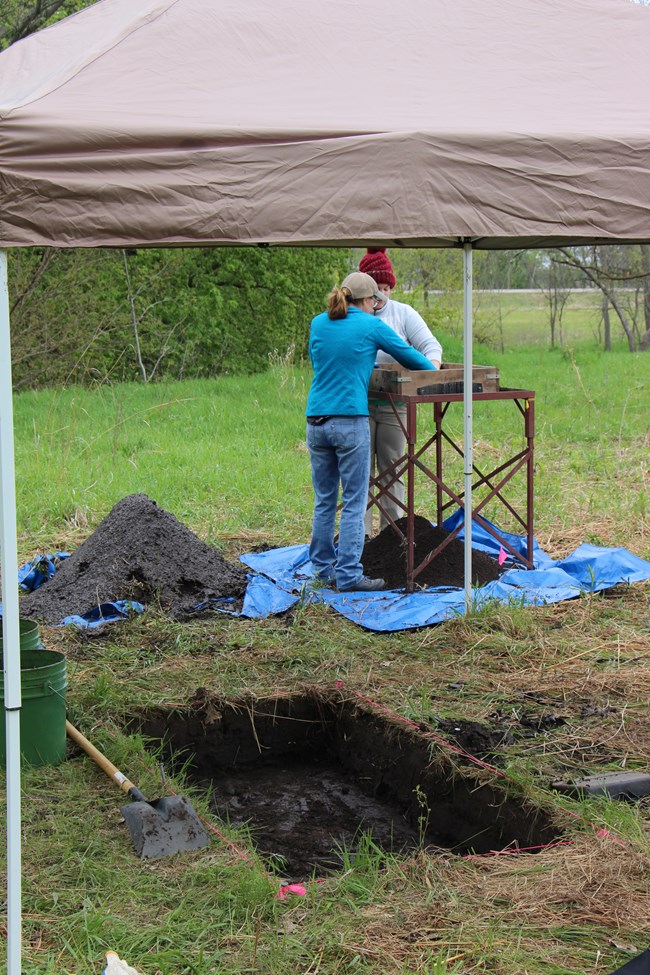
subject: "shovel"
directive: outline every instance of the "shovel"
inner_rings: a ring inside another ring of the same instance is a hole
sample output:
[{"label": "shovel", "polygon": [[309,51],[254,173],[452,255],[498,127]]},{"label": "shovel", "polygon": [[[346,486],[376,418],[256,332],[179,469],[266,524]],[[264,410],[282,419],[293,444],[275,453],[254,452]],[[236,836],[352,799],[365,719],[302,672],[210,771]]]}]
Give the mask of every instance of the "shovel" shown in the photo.
[{"label": "shovel", "polygon": [[81,747],[106,774],[134,801],[120,809],[130,831],[134,847],[141,858],[160,858],[182,851],[199,849],[209,844],[209,839],[196,812],[185,797],[179,796],[164,797],[149,802],[134,784],[120,771],[67,720],[66,729],[68,737]]}]

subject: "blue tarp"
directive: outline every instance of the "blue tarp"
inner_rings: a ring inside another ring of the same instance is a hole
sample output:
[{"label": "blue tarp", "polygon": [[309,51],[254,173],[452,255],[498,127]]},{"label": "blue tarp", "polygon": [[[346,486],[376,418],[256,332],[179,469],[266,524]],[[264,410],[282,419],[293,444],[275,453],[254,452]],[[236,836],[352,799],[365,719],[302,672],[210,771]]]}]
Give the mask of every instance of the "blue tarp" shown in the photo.
[{"label": "blue tarp", "polygon": [[40,555],[33,560],[20,567],[18,571],[18,582],[21,589],[30,592],[38,588],[52,577],[58,569],[60,562],[69,556],[69,552],[57,552],[52,554]]},{"label": "blue tarp", "polygon": [[[63,619],[59,625],[73,625],[80,629],[95,629],[107,623],[125,619],[132,615],[144,612],[144,607],[141,603],[130,600],[121,600],[114,602],[106,602],[81,615],[71,615]],[[52,578],[63,560],[69,557],[69,552],[58,552],[54,553],[43,554],[24,564],[18,570],[18,581],[20,589],[30,592],[35,590]],[[0,602],[0,620],[2,617],[2,606]]]},{"label": "blue tarp", "polygon": [[[408,594],[398,590],[373,593],[340,593],[314,585],[307,544],[241,555],[240,560],[251,569],[242,609],[234,609],[234,600],[222,599],[199,605],[197,611],[209,609],[235,616],[262,618],[284,612],[301,600],[325,603],[353,622],[370,630],[387,632],[432,625],[465,612],[465,594],[462,588],[436,587]],[[622,548],[607,548],[584,543],[563,561],[555,562],[533,542],[533,570],[516,567],[507,568],[498,580],[472,592],[477,609],[492,601],[522,605],[544,605],[577,597],[581,594],[650,579],[650,564]],[[124,601],[104,604],[83,615],[67,617],[60,625],[72,624],[85,630],[144,611],[140,603]],[[36,558],[19,569],[19,581],[22,589],[35,589],[53,575],[66,552]],[[473,546],[497,558],[502,545],[488,532],[475,522],[472,534]],[[515,550],[525,555],[527,538],[495,529]],[[461,511],[444,521],[444,527],[451,532],[464,519]],[[457,537],[463,540],[462,528]]]},{"label": "blue tarp", "polygon": [[[264,618],[270,615],[282,613],[296,603],[300,597],[280,588],[273,582],[262,576],[250,575],[241,611],[234,610],[233,605],[236,601],[232,598],[214,599],[197,605],[196,609],[197,613],[208,609],[229,615],[253,618]],[[129,600],[105,603],[82,615],[67,616],[59,625],[74,625],[81,629],[90,629],[99,627],[106,623],[125,619],[134,614],[142,613],[145,608],[141,603]]]},{"label": "blue tarp", "polygon": [[236,600],[232,598],[212,599],[199,604],[195,608],[197,613],[207,609],[215,610],[229,615],[253,618],[262,618],[284,612],[296,603],[300,597],[280,587],[273,581],[261,575],[249,574],[247,586],[241,611],[237,611],[234,607]]},{"label": "blue tarp", "polygon": [[[370,630],[387,632],[432,625],[465,612],[465,594],[462,588],[436,587],[408,594],[400,591],[386,591],[374,593],[338,593],[324,588],[312,588],[312,571],[306,544],[240,556],[241,560],[253,570],[266,576],[282,591],[301,593],[302,597],[326,603],[351,621]],[[534,569],[509,568],[496,581],[473,591],[474,605],[478,608],[491,601],[524,605],[544,605],[577,597],[581,594],[650,579],[650,564],[622,548],[609,548],[583,544],[564,560],[556,562],[543,552],[535,541],[533,551]],[[474,522],[472,533],[473,546],[498,558],[501,545],[484,529]],[[492,525],[522,556],[526,551],[526,537],[504,532]],[[462,512],[457,512],[444,522],[444,527],[451,532],[463,519]],[[457,537],[463,539],[462,529]]]},{"label": "blue tarp", "polygon": [[64,618],[59,625],[63,626],[72,625],[82,630],[95,629],[107,623],[125,619],[130,616],[139,614],[144,611],[144,607],[141,603],[130,600],[121,600],[113,602],[105,602],[82,615],[71,615]]}]

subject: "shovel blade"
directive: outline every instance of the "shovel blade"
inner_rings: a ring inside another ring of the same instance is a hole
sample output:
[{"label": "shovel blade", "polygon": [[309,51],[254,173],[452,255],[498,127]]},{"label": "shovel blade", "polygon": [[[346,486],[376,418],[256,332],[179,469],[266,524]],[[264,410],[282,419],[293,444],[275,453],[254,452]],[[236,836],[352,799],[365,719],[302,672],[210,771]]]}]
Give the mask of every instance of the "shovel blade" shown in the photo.
[{"label": "shovel blade", "polygon": [[149,801],[136,801],[122,807],[121,812],[130,831],[134,847],[141,858],[159,858],[183,851],[199,849],[209,844],[209,838],[195,811],[184,796],[172,796]]}]

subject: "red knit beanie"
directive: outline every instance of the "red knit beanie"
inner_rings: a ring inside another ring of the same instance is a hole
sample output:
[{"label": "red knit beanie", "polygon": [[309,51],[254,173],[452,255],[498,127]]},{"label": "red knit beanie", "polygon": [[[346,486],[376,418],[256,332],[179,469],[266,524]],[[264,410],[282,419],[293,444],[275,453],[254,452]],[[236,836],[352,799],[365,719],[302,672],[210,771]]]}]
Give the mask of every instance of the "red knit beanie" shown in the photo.
[{"label": "red knit beanie", "polygon": [[367,252],[361,260],[359,264],[359,271],[369,274],[379,284],[388,284],[392,290],[396,284],[396,280],[392,265],[389,259],[386,255],[386,248],[368,248]]}]

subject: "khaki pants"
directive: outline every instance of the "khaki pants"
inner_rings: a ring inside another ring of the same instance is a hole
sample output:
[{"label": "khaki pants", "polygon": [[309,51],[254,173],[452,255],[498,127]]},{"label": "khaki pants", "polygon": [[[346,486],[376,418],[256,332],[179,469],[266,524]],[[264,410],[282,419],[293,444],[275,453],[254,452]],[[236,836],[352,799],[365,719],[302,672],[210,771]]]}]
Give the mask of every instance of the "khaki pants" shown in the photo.
[{"label": "khaki pants", "polygon": [[[371,477],[387,468],[405,454],[406,436],[391,404],[371,404],[369,408],[370,430],[370,449]],[[405,516],[406,512],[386,494],[379,500],[382,506],[394,521]],[[403,502],[405,492],[403,479],[401,478],[388,488],[392,496]],[[374,505],[366,511],[365,522],[365,535],[372,535],[373,515],[379,512],[378,506]],[[396,409],[403,424],[406,425],[406,406],[397,406]],[[380,514],[379,523],[380,531],[389,523],[384,516]],[[383,483],[388,483],[389,478],[385,478]]]}]

